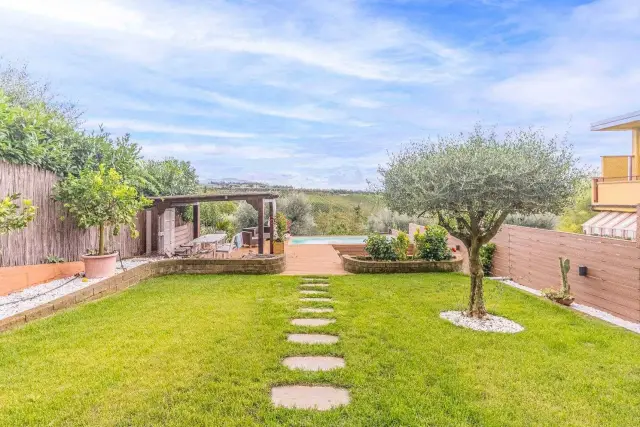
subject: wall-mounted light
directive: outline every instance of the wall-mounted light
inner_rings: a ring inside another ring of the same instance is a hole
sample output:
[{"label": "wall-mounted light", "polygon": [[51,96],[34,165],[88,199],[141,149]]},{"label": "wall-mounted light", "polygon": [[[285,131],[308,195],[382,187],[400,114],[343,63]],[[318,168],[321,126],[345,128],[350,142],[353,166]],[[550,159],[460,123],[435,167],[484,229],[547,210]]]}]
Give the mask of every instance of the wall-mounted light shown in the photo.
[{"label": "wall-mounted light", "polygon": [[588,270],[587,267],[583,265],[579,265],[578,268],[579,277],[580,276],[587,276],[588,272],[587,274]]}]

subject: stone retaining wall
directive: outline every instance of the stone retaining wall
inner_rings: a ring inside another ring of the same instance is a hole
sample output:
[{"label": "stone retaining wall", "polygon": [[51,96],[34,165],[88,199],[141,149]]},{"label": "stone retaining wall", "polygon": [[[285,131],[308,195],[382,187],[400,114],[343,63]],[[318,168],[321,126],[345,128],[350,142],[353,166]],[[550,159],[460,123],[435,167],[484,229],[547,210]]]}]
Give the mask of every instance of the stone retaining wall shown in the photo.
[{"label": "stone retaining wall", "polygon": [[358,259],[349,255],[341,255],[343,266],[346,271],[352,273],[408,273],[431,272],[458,272],[462,270],[463,259],[457,255],[454,260],[440,261],[427,261],[421,260],[399,261],[378,261]]},{"label": "stone retaining wall", "polygon": [[173,259],[147,263],[98,282],[37,307],[0,320],[0,331],[4,331],[16,326],[50,315],[56,312],[76,305],[86,301],[96,300],[135,285],[144,280],[149,278],[173,274],[277,274],[283,272],[285,268],[285,255],[268,258],[244,259]]}]

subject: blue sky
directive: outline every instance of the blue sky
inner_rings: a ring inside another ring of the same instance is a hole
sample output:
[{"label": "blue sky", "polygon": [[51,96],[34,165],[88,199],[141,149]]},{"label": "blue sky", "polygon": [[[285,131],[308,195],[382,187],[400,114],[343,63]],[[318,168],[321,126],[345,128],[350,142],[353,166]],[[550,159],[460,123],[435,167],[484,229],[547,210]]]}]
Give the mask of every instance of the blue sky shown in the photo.
[{"label": "blue sky", "polygon": [[567,135],[585,163],[597,165],[600,154],[630,154],[629,133],[590,133],[590,122],[640,109],[640,2],[625,0],[502,0],[240,0],[234,1],[0,0],[0,55],[6,60],[28,62],[31,72],[51,81],[59,92],[76,101],[86,110],[86,127],[95,128],[101,123],[114,134],[130,132],[148,158],[171,156],[192,161],[202,178],[239,178],[305,187],[364,188],[391,151],[412,140],[469,130],[479,121],[500,131],[516,127],[542,127],[550,135]]}]

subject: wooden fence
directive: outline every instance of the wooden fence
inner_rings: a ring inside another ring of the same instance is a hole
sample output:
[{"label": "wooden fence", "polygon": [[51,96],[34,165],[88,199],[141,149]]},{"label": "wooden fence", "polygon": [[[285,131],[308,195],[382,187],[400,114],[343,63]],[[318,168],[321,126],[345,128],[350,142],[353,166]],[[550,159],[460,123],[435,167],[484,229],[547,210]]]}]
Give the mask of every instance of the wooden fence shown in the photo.
[{"label": "wooden fence", "polygon": [[[31,199],[37,208],[36,218],[27,228],[0,236],[0,267],[42,264],[47,256],[52,255],[71,261],[79,260],[80,256],[90,249],[97,247],[97,229],[82,230],[77,227],[72,219],[60,220],[64,213],[61,205],[51,199],[52,189],[59,178],[54,174],[32,166],[11,164],[0,161],[0,197],[15,193],[21,193],[23,198]],[[144,213],[140,212],[137,219],[137,227],[141,235],[138,239],[132,239],[127,228],[123,227],[119,236],[113,236],[109,232],[107,238],[107,248],[118,250],[123,258],[138,255],[144,253]]]},{"label": "wooden fence", "polygon": [[[559,288],[561,280],[558,257],[570,258],[571,264],[569,281],[577,302],[594,307],[632,321],[640,321],[640,250],[634,241],[629,241],[508,225],[504,225],[493,241],[497,246],[494,260],[493,275],[510,277],[516,282],[539,290],[548,287]],[[578,265],[585,265],[588,269],[588,274],[585,278],[578,275]]]}]

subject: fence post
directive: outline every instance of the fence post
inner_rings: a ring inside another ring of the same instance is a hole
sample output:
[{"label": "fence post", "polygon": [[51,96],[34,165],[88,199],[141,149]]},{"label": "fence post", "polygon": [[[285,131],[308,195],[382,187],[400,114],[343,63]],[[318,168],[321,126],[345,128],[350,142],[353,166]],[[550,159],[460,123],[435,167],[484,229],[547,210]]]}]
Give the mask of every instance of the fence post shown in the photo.
[{"label": "fence post", "polygon": [[640,247],[640,204],[636,206],[636,245],[639,249]]}]

